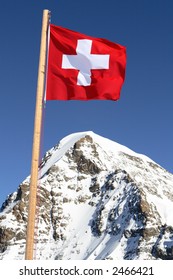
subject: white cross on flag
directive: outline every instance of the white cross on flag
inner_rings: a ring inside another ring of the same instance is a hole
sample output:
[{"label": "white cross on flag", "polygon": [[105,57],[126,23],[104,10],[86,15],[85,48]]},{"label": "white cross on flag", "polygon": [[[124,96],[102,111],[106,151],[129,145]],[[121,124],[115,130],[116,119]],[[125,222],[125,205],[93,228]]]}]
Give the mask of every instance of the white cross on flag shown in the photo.
[{"label": "white cross on flag", "polygon": [[50,27],[50,36],[48,58],[48,62],[46,96],[46,100],[69,100],[73,99],[78,100],[104,99],[115,100],[119,99],[120,95],[120,91],[125,77],[126,55],[126,48],[118,44],[116,44],[105,39],[91,37],[71,30],[56,26],[51,24]]}]

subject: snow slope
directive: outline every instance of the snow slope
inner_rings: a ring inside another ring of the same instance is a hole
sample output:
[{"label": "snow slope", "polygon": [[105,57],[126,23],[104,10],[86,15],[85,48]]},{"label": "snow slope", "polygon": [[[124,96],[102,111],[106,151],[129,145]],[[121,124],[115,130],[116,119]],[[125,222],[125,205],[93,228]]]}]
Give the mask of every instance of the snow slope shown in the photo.
[{"label": "snow slope", "polygon": [[83,132],[80,132],[71,134],[63,138],[59,143],[58,149],[53,148],[48,152],[51,153],[51,156],[44,166],[43,166],[41,170],[40,177],[42,177],[52,165],[56,163],[68,150],[70,148],[79,140],[87,135],[90,135],[96,143],[97,143],[106,150],[106,151],[111,152],[115,155],[119,153],[126,153],[133,156],[137,156],[144,160],[148,161],[146,160],[153,161],[144,155],[135,153],[135,152],[124,146],[108,139],[98,135],[91,131],[87,131]]},{"label": "snow slope", "polygon": [[[73,260],[77,259],[86,260],[112,259],[116,260],[127,259],[173,259],[173,175],[168,172],[144,155],[139,154],[115,142],[89,131],[72,134],[64,138],[56,145],[46,153],[40,165],[37,207],[37,214],[35,236],[35,259],[64,259]],[[11,259],[24,259],[27,218],[27,209],[30,177],[27,177],[21,184],[15,193],[9,196],[3,205],[0,215],[0,259],[6,260]]]}]

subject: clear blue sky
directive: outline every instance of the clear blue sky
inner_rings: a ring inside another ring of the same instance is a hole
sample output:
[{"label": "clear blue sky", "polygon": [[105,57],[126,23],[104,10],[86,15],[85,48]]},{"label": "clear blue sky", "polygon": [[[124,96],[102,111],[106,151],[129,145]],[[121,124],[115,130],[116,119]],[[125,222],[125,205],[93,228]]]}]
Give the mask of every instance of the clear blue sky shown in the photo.
[{"label": "clear blue sky", "polygon": [[0,204],[4,201],[7,195],[16,190],[18,186],[30,173],[35,102],[42,16],[43,9],[49,9],[52,14],[52,23],[95,37],[101,37],[121,44],[127,47],[127,60],[126,79],[121,94],[121,98],[118,102],[106,101],[91,101],[87,102],[77,101],[48,101],[44,118],[44,134],[42,148],[42,155],[62,138],[71,133],[80,131],[91,130],[126,146],[137,152],[147,155],[166,169],[171,172],[173,171],[173,50],[173,0],[109,0],[105,1],[101,0],[74,1],[56,0],[45,1],[41,0],[31,0],[27,1],[19,0],[11,1],[1,0],[0,33],[0,125],[1,136],[0,141],[1,152],[0,161]]}]

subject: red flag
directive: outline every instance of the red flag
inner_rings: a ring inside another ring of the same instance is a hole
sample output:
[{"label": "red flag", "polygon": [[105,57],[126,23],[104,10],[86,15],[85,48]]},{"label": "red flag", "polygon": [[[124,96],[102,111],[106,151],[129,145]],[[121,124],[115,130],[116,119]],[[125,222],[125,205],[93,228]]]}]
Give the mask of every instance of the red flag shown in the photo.
[{"label": "red flag", "polygon": [[46,93],[46,100],[80,100],[103,99],[116,100],[120,98],[120,91],[125,77],[126,55],[126,48],[118,44],[109,41],[105,39],[95,38],[70,30],[50,24],[50,36],[48,58],[48,63]]}]

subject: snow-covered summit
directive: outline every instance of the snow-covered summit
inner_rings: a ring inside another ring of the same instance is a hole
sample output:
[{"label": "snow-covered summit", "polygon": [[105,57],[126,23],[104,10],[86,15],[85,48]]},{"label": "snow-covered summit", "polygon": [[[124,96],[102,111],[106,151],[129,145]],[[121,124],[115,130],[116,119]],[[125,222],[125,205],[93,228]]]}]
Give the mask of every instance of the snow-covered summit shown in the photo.
[{"label": "snow-covered summit", "polygon": [[[173,175],[147,157],[137,153],[115,142],[89,131],[75,133],[65,137],[56,145],[46,153],[40,165],[36,225],[35,237],[36,241],[35,252],[36,259],[92,259],[173,259]],[[29,187],[29,177],[21,183],[21,184],[15,193],[11,194],[2,207],[0,215],[0,259],[24,259],[27,218],[27,211]]]},{"label": "snow-covered summit", "polygon": [[107,138],[101,136],[91,131],[86,131],[84,132],[79,132],[71,134],[65,137],[59,142],[58,147],[56,146],[49,151],[48,150],[49,158],[49,159],[44,167],[42,167],[40,175],[42,177],[52,165],[56,163],[74,144],[82,138],[86,136],[90,136],[96,144],[97,143],[100,147],[104,147],[105,148],[103,149],[109,153],[110,151],[114,156],[119,153],[124,153],[129,154],[129,155],[138,157],[146,161],[152,161],[151,159],[146,156],[135,152],[125,146],[122,145]]}]

